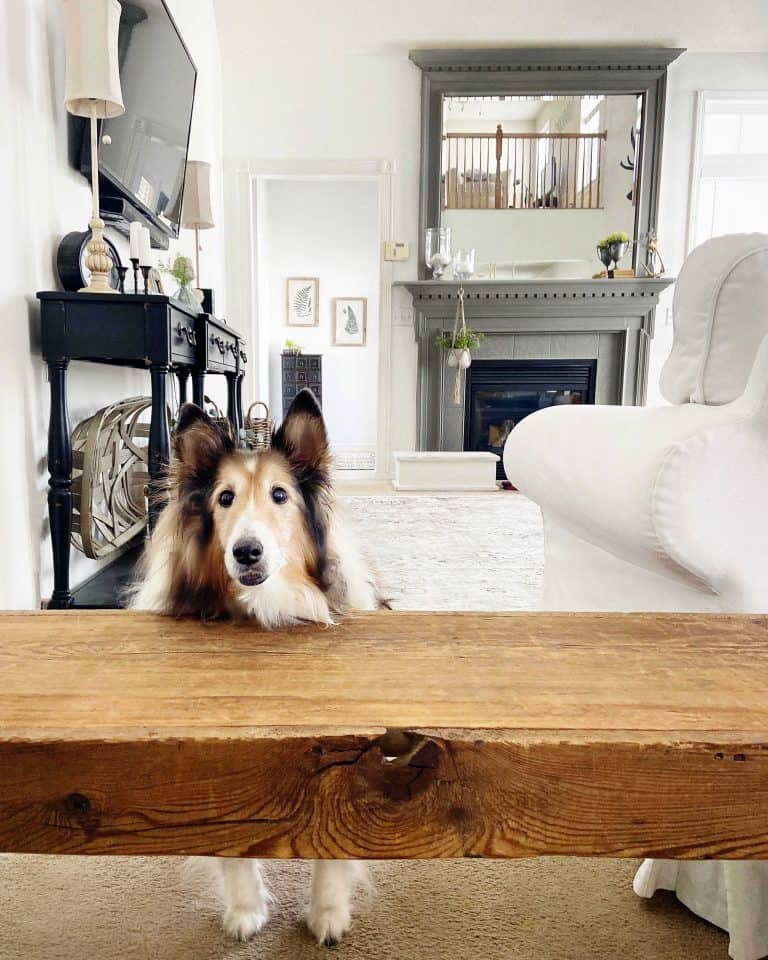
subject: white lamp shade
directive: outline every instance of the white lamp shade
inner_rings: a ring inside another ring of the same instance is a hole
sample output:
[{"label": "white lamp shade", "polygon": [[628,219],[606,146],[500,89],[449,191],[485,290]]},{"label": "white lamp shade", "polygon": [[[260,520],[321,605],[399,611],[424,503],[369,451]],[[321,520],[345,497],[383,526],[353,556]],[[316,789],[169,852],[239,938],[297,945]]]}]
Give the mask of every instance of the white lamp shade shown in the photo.
[{"label": "white lamp shade", "polygon": [[182,227],[189,229],[208,229],[214,227],[211,205],[210,190],[210,175],[211,165],[203,161],[187,161],[185,175],[182,209]]},{"label": "white lamp shade", "polygon": [[95,116],[100,119],[118,116],[124,112],[118,62],[118,39],[121,8],[119,0],[62,0],[66,53],[65,105],[70,114],[91,118],[95,107]]}]

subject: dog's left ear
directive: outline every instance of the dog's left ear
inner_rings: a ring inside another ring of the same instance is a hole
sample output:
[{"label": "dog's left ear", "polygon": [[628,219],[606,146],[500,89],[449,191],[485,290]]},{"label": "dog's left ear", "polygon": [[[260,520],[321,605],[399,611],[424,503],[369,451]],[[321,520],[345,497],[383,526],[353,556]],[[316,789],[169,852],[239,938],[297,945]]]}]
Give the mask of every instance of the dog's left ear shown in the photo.
[{"label": "dog's left ear", "polygon": [[282,424],[273,437],[273,447],[285,455],[301,480],[319,475],[326,480],[329,473],[331,460],[327,434],[321,410],[316,399],[310,390],[304,389],[294,398]]},{"label": "dog's left ear", "polygon": [[192,475],[207,475],[212,473],[223,456],[233,451],[235,447],[234,439],[230,427],[220,425],[195,404],[185,403],[181,408],[173,440],[174,453],[184,473]]}]

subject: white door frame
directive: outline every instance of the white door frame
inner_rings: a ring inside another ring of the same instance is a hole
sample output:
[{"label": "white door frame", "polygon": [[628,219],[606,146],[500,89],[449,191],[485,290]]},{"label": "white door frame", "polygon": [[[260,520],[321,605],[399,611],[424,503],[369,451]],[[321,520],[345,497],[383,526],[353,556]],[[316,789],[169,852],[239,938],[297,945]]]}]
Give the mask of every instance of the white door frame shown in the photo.
[{"label": "white door frame", "polygon": [[227,308],[234,325],[247,331],[251,356],[244,385],[245,402],[269,396],[269,356],[267,324],[259,321],[267,315],[264,284],[258,282],[264,271],[263,246],[258,239],[263,236],[263,199],[266,182],[272,179],[331,180],[369,180],[377,183],[378,195],[380,251],[379,342],[376,466],[375,477],[391,476],[391,445],[392,263],[383,260],[384,242],[394,237],[394,162],[387,160],[334,160],[233,158],[224,163],[225,233]]}]

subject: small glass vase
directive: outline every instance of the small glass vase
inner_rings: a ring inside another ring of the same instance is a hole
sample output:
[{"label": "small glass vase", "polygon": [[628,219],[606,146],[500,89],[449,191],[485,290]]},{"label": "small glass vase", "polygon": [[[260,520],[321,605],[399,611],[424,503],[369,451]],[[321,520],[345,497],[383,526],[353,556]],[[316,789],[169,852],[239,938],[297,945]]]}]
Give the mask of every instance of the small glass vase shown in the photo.
[{"label": "small glass vase", "polygon": [[441,227],[439,228],[427,228],[425,232],[425,261],[427,266],[432,269],[433,279],[440,279],[446,267],[450,265],[452,260],[451,253],[451,227]]},{"label": "small glass vase", "polygon": [[200,300],[196,294],[191,282],[181,283],[180,284],[174,298],[185,306],[195,311],[199,312],[201,304]]},{"label": "small glass vase", "polygon": [[475,269],[475,248],[469,248],[467,249],[457,249],[454,254],[453,259],[453,270],[454,278],[460,282],[468,281],[474,275]]}]

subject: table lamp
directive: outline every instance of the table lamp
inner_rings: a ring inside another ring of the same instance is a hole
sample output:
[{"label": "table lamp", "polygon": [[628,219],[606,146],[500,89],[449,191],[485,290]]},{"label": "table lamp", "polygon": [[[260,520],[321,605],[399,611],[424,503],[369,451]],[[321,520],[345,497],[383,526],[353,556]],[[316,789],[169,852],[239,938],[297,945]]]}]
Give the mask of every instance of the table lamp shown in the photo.
[{"label": "table lamp", "polygon": [[103,238],[104,223],[100,216],[98,165],[98,120],[118,116],[124,112],[118,65],[118,36],[121,7],[118,0],[62,0],[66,54],[65,106],[70,114],[90,118],[91,177],[92,183],[92,214],[89,224],[91,235],[84,264],[90,272],[90,281],[80,292],[97,293],[116,293],[107,281],[113,266],[107,245]]},{"label": "table lamp", "polygon": [[181,222],[182,228],[195,230],[195,268],[198,287],[200,287],[200,278],[199,255],[200,250],[199,231],[215,227],[212,215],[210,192],[210,175],[211,165],[203,161],[187,161],[185,175]]}]

